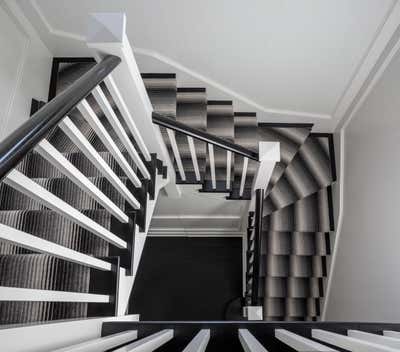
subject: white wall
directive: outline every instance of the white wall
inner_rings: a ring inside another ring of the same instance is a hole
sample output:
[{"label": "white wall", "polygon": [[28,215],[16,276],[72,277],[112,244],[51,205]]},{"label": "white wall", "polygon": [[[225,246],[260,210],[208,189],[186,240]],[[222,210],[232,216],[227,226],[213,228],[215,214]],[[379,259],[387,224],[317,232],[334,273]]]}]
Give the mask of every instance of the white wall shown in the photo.
[{"label": "white wall", "polygon": [[398,221],[400,217],[400,64],[400,55],[397,54],[381,78],[345,130],[344,151],[344,209],[343,225],[333,274],[331,295],[327,303],[326,320],[381,321],[400,322],[400,230]]},{"label": "white wall", "polygon": [[4,1],[0,3],[0,49],[1,53],[0,58],[0,140],[24,122],[29,116],[31,100],[33,98],[39,99],[47,101],[52,55],[39,38],[29,23],[19,10],[14,1]]}]

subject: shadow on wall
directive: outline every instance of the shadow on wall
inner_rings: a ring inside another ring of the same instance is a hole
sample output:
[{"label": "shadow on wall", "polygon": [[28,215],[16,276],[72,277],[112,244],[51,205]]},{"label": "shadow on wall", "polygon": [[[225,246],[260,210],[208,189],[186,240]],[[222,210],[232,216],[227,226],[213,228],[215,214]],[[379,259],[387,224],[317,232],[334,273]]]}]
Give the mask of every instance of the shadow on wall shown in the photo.
[{"label": "shadow on wall", "polygon": [[237,298],[242,296],[242,238],[222,238],[148,237],[144,250],[130,303],[129,311],[140,314],[142,320],[226,320],[227,309],[230,311],[228,318],[232,319],[232,310],[237,310],[239,301]]}]

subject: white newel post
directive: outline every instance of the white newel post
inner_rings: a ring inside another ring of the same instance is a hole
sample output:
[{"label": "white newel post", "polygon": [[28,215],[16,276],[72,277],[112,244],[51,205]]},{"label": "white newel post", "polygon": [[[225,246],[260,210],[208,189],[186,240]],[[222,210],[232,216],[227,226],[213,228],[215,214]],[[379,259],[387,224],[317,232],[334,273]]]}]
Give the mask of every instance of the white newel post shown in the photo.
[{"label": "white newel post", "polygon": [[[249,207],[249,211],[254,211],[255,207],[255,191],[258,189],[264,189],[264,195],[270,181],[275,164],[280,161],[280,142],[263,142],[265,141],[259,143],[259,166],[253,182],[252,191],[252,195]],[[250,320],[263,320],[263,306],[245,306],[243,312],[243,316]],[[247,244],[247,240],[244,240],[243,253],[243,259],[244,263],[243,268],[243,288],[245,291],[246,285],[246,269],[247,263],[246,258]]]}]

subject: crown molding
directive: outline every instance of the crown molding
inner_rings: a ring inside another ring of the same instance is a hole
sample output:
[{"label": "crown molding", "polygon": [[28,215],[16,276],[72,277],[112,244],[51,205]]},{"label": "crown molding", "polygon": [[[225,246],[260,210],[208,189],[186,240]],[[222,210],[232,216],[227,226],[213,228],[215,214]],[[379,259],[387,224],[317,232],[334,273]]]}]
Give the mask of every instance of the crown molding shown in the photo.
[{"label": "crown molding", "polygon": [[[137,47],[132,47],[135,54],[150,57],[190,76],[222,92],[234,100],[245,104],[259,112],[270,114],[272,116],[298,118],[300,122],[319,121],[324,122],[330,121],[331,130],[338,130],[351,118],[362,103],[366,96],[389,63],[394,55],[389,55],[388,45],[398,46],[399,35],[396,33],[400,23],[400,0],[395,0],[387,13],[376,33],[370,45],[367,49],[353,73],[339,98],[333,111],[328,114],[323,114],[306,111],[297,111],[281,109],[265,106],[234,90],[188,67],[183,64],[164,55],[154,50]],[[31,4],[40,19],[42,24],[51,35],[83,42],[86,40],[85,36],[57,29],[50,24],[37,1],[38,0],[32,0]]]}]

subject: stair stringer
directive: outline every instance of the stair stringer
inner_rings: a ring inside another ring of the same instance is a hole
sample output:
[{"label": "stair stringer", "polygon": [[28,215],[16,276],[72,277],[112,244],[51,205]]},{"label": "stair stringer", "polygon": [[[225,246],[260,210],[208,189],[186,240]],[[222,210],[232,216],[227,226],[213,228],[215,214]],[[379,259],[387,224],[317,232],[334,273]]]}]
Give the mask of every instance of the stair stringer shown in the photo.
[{"label": "stair stringer", "polygon": [[140,231],[138,226],[136,223],[136,231],[134,247],[134,263],[132,275],[127,275],[126,268],[120,268],[120,278],[119,282],[118,293],[117,316],[122,316],[127,314],[128,306],[130,297],[135,281],[136,276],[147,237],[150,224],[157,202],[160,191],[169,183],[169,179],[164,179],[162,175],[157,175],[156,180],[156,187],[154,200],[150,200],[147,193],[147,203],[146,222],[145,231]]}]

